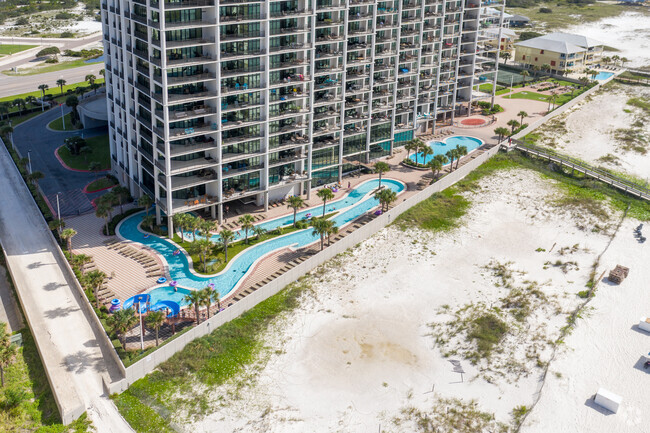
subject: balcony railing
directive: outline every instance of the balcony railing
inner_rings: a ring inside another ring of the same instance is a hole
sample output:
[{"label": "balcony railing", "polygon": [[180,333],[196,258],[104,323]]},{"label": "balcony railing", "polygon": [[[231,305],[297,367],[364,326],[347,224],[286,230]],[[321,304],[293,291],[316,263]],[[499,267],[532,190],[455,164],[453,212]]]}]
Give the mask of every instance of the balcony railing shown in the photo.
[{"label": "balcony railing", "polygon": [[218,60],[210,54],[204,54],[204,55],[193,57],[188,58],[172,59],[168,58],[167,63],[168,66],[177,65],[181,65],[195,63],[206,63]]},{"label": "balcony railing", "polygon": [[169,10],[185,8],[201,7],[205,7],[214,6],[215,3],[214,0],[185,0],[178,2],[179,1],[171,2],[164,2],[164,9]]},{"label": "balcony railing", "polygon": [[195,38],[176,41],[167,40],[166,45],[168,49],[173,48],[187,46],[203,45],[216,42],[214,37],[203,37],[201,38]]},{"label": "balcony railing", "polygon": [[166,22],[165,25],[166,30],[177,28],[190,27],[197,27],[215,25],[216,23],[216,19],[203,18],[199,20],[193,20],[174,22]]}]

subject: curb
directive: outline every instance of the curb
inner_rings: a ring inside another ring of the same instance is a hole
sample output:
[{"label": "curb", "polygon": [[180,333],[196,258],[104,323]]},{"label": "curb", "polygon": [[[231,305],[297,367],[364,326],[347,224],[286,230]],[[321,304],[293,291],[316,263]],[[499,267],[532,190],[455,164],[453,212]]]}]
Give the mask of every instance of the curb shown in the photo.
[{"label": "curb", "polygon": [[101,179],[101,178],[97,179],[96,179],[88,183],[82,190],[83,193],[89,194],[99,192],[110,189],[111,189],[118,185],[113,185],[95,190],[91,191],[90,191],[87,189],[89,185],[98,180]]}]

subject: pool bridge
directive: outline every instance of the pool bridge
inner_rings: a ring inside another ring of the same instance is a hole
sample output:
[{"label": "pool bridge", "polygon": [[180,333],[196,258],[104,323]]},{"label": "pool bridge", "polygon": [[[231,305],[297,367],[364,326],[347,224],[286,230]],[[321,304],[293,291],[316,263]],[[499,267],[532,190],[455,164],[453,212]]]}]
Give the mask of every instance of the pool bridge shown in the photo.
[{"label": "pool bridge", "polygon": [[525,154],[530,155],[556,163],[562,166],[571,168],[572,172],[577,171],[597,180],[605,183],[626,193],[641,199],[650,200],[650,189],[645,185],[641,185],[612,174],[600,168],[592,166],[583,161],[565,155],[561,155],[549,149],[542,148],[519,140],[512,140],[512,146],[503,145],[506,151],[510,151],[516,149]]}]

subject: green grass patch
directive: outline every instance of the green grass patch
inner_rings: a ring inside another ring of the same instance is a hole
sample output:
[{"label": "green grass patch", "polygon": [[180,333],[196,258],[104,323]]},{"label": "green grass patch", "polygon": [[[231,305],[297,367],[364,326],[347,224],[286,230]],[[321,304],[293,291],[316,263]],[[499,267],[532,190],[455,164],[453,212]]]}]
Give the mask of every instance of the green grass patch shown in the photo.
[{"label": "green grass patch", "polygon": [[[189,391],[190,382],[194,379],[209,387],[221,385],[244,370],[247,366],[253,363],[264,348],[261,338],[270,323],[281,315],[296,308],[299,304],[298,297],[311,287],[305,278],[288,286],[277,294],[260,303],[239,317],[223,325],[208,335],[197,339],[188,344],[184,350],[177,353],[161,365],[152,373],[137,381],[125,392],[113,398],[120,412],[137,432],[147,432],[168,431],[160,429],[164,422],[169,422],[172,414],[181,407],[204,407],[206,403],[198,393],[193,401],[188,401],[174,395],[181,389]],[[149,416],[154,410],[159,416]]]},{"label": "green grass patch", "polygon": [[86,63],[85,60],[80,59],[80,60],[69,61],[52,64],[46,64],[46,66],[40,66],[31,68],[21,69],[19,68],[17,72],[10,70],[5,70],[1,72],[5,75],[14,76],[27,76],[70,69],[75,68],[86,66],[93,64],[101,63],[101,61],[96,62]]},{"label": "green grass patch", "polygon": [[444,231],[452,229],[458,226],[462,217],[470,206],[470,202],[459,193],[475,189],[478,181],[485,176],[502,169],[516,168],[516,164],[507,158],[497,155],[489,160],[473,171],[454,186],[433,195],[428,199],[417,204],[399,216],[394,223],[402,230],[411,227],[418,227],[433,231]]},{"label": "green grass patch", "polygon": [[[528,30],[538,30],[548,33],[552,30],[563,28],[573,25],[577,22],[585,23],[597,21],[607,17],[615,17],[627,11],[635,11],[650,14],[642,8],[617,4],[600,3],[594,3],[586,6],[566,3],[547,3],[538,3],[529,8],[518,8],[508,7],[507,12],[513,14],[526,16],[530,18],[534,26]],[[553,13],[544,13],[538,11],[545,7],[551,8]]]},{"label": "green grass patch", "polygon": [[489,357],[493,349],[503,338],[508,331],[508,325],[494,314],[487,313],[474,319],[471,325],[471,330],[468,334],[468,339],[476,341],[477,350],[482,357]]},{"label": "green grass patch", "polygon": [[0,55],[9,55],[28,50],[29,49],[36,47],[36,45],[20,45],[4,44],[0,44]]},{"label": "green grass patch", "polygon": [[650,114],[650,101],[647,100],[643,98],[634,97],[636,98],[630,98],[627,102],[627,104],[641,109],[647,114]]},{"label": "green grass patch", "polygon": [[51,433],[76,432],[92,432],[91,422],[87,418],[85,414],[67,427],[61,424],[60,416],[32,335],[28,328],[23,328],[21,332],[23,340],[23,346],[19,350],[16,360],[6,368],[5,375],[6,384],[0,395],[0,425],[0,431],[7,432],[23,432],[34,431]]},{"label": "green grass patch", "polygon": [[65,145],[56,150],[58,154],[68,167],[81,170],[88,170],[89,165],[93,162],[99,162],[102,170],[107,170],[111,168],[110,157],[110,152],[109,139],[108,135],[102,135],[85,139],[87,144],[91,149],[91,153],[87,155],[72,155]]},{"label": "green grass patch", "polygon": [[114,178],[103,177],[90,183],[86,188],[87,192],[91,193],[100,190],[113,186],[117,184],[114,180]]},{"label": "green grass patch", "polygon": [[544,102],[548,102],[548,95],[538,93],[529,91],[523,91],[515,93],[511,95],[503,97],[509,99],[523,99],[534,100]]},{"label": "green grass patch", "polygon": [[[60,87],[52,87],[46,90],[45,93],[47,95],[53,95],[58,102],[65,102],[66,92],[69,90],[74,90],[78,87],[82,86],[87,88],[90,84],[86,81],[72,84],[67,84],[63,86],[63,94],[62,96]],[[0,98],[0,102],[4,102],[6,101],[11,102],[15,99],[19,98],[24,99],[28,96],[33,96],[39,98],[42,96],[42,92],[38,88],[39,83],[35,82],[34,85],[35,91],[9,96],[4,97]],[[99,77],[94,81],[98,84],[104,84],[104,78]],[[63,100],[59,99],[63,97]]]},{"label": "green grass patch", "polygon": [[[69,113],[64,116],[64,122],[62,121],[61,117],[58,117],[54,120],[48,124],[48,127],[54,130],[59,131],[71,131],[76,130],[81,128],[74,127],[71,120],[71,113]],[[65,129],[62,124],[65,123]]]}]

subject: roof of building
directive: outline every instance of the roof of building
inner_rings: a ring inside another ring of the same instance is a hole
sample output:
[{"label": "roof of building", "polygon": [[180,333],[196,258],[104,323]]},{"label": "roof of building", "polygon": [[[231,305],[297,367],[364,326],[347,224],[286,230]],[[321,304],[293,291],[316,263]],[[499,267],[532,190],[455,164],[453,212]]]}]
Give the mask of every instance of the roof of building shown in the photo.
[{"label": "roof of building", "polygon": [[[486,7],[481,10],[481,14],[485,14],[495,16],[500,16],[502,10],[491,7]],[[510,19],[514,16],[504,11],[503,14],[504,21]]]},{"label": "roof of building", "polygon": [[532,48],[560,53],[569,54],[580,52],[584,52],[586,49],[576,45],[566,42],[549,39],[542,37],[535,38],[520,42],[515,43],[515,46]]},{"label": "roof of building", "polygon": [[[508,37],[512,38],[516,37],[516,32],[509,28],[504,28],[501,28],[501,33],[502,37]],[[499,28],[497,27],[495,28],[491,28],[487,30],[487,33],[492,36],[497,37],[499,33]]]},{"label": "roof of building", "polygon": [[528,17],[521,15],[512,15],[511,19],[509,20],[514,21],[524,21],[528,22],[532,20]]},{"label": "roof of building", "polygon": [[564,42],[586,48],[591,48],[597,46],[601,46],[605,44],[599,41],[582,35],[565,33],[559,32],[555,32],[542,36],[541,38],[563,42]]}]

